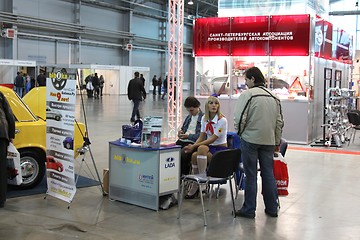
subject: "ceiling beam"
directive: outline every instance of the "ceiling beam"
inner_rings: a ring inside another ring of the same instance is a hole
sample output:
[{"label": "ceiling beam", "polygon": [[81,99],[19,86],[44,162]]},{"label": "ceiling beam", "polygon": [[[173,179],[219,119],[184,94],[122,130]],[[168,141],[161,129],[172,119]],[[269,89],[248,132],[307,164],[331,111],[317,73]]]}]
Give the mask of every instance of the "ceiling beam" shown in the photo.
[{"label": "ceiling beam", "polygon": [[332,16],[338,16],[353,15],[358,15],[360,14],[360,10],[355,10],[351,11],[335,11],[329,12],[329,15]]}]

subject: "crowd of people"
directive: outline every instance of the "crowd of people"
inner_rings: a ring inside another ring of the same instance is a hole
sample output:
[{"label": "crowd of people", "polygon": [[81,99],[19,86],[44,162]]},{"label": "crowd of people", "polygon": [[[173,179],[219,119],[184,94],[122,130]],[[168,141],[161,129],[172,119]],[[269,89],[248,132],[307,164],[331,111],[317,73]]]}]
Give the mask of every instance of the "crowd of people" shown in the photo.
[{"label": "crowd of people", "polygon": [[86,77],[84,81],[85,83],[85,90],[86,88],[88,98],[93,98],[98,99],[103,96],[103,90],[105,82],[103,75],[100,75],[100,78],[97,73],[92,73]]},{"label": "crowd of people", "polygon": [[31,89],[40,84],[36,83],[35,78],[26,73],[17,72],[17,75],[14,80],[14,91],[21,97],[25,96]]},{"label": "crowd of people", "polygon": [[155,74],[152,79],[153,93],[153,95],[157,95],[158,94],[163,100],[167,92],[167,88],[168,80],[167,75],[164,80],[163,80],[161,76],[158,78],[157,77]]}]

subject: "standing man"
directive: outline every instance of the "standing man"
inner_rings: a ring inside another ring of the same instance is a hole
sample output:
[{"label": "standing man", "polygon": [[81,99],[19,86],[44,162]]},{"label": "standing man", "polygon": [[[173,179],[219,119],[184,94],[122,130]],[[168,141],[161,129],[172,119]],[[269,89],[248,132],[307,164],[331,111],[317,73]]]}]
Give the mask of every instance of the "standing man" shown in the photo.
[{"label": "standing man", "polygon": [[158,93],[160,97],[161,95],[162,81],[161,75],[158,79]]},{"label": "standing man", "polygon": [[161,98],[164,99],[164,98],[166,94],[168,89],[167,88],[168,80],[168,76],[166,76],[163,82],[163,84],[164,90]]},{"label": "standing man", "polygon": [[43,71],[40,71],[40,73],[37,77],[37,82],[38,86],[46,86],[46,77]]},{"label": "standing man", "polygon": [[92,79],[92,84],[94,88],[94,97],[95,99],[99,99],[100,84],[100,80],[97,73],[95,73],[94,77]]},{"label": "standing man", "polygon": [[153,91],[153,95],[156,95],[156,91],[157,81],[156,75],[155,74],[152,80]]},{"label": "standing man", "polygon": [[23,77],[22,77],[20,72],[17,72],[17,75],[14,82],[16,93],[18,94],[21,99],[23,95],[24,84],[24,80],[25,81]]},{"label": "standing man", "polygon": [[103,74],[102,76],[101,74],[99,80],[100,78],[100,95],[102,98],[103,94],[104,80]]},{"label": "standing man", "polygon": [[145,77],[144,79],[143,74],[140,74],[140,79],[142,80],[143,84],[144,88],[145,86]]},{"label": "standing man", "polygon": [[135,72],[134,74],[134,78],[130,80],[129,84],[128,85],[128,99],[132,101],[133,101],[133,109],[130,121],[135,123],[135,114],[137,118],[138,119],[142,118],[140,117],[139,106],[141,101],[146,99],[146,92],[142,81],[139,77],[139,72]]},{"label": "standing man", "polygon": [[10,141],[15,138],[15,122],[14,117],[8,102],[2,92],[0,92],[0,208],[3,208],[6,200],[7,184],[7,149]]},{"label": "standing man", "polygon": [[265,79],[261,71],[256,67],[251,67],[245,71],[245,78],[248,89],[240,95],[235,105],[234,120],[234,126],[241,138],[241,156],[243,163],[245,175],[245,191],[244,202],[242,208],[236,212],[236,216],[248,218],[255,218],[257,189],[257,165],[258,159],[260,164],[262,183],[262,193],[265,206],[265,214],[271,217],[278,217],[278,196],[276,184],[273,172],[273,163],[274,151],[278,153],[280,143],[282,130],[284,123],[281,108],[280,100],[267,89],[265,87]]}]

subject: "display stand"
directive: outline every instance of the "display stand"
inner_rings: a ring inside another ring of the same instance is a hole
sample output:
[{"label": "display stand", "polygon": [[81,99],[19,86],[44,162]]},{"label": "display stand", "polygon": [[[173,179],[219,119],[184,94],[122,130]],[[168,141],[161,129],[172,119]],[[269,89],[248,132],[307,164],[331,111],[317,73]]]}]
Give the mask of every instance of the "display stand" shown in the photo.
[{"label": "display stand", "polygon": [[331,78],[332,74],[332,70],[328,68],[325,68],[324,81],[324,100],[323,125],[322,123],[323,131],[322,139],[321,139],[311,146],[341,147],[344,142],[348,140],[346,135],[349,127],[347,116],[348,109],[352,108],[352,104],[350,100],[353,98],[352,90],[349,90],[345,88],[340,88],[341,84],[341,70],[335,70],[335,78],[333,79]]},{"label": "display stand", "polygon": [[322,138],[314,143],[315,144],[311,144],[312,148],[314,146],[325,146],[326,138],[326,131],[325,127],[326,121],[326,108],[327,100],[326,93],[328,88],[332,86],[332,69],[326,68],[324,68],[324,79],[323,98],[323,113]]},{"label": "display stand", "polygon": [[159,210],[159,197],[178,192],[180,177],[180,146],[161,147],[159,148],[145,148],[130,146],[118,141],[109,142],[109,198],[155,210]]}]

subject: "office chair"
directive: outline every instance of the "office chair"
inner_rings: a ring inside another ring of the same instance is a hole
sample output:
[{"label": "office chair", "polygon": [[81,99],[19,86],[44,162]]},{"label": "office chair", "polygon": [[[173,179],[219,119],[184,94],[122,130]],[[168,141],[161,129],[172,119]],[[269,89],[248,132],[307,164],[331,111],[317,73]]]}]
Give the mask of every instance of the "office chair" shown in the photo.
[{"label": "office chair", "polygon": [[352,131],[350,136],[348,146],[350,143],[351,138],[353,138],[352,142],[354,142],[357,129],[358,130],[360,130],[360,111],[354,110],[353,111],[349,111],[347,114],[348,119],[351,125]]},{"label": "office chair", "polygon": [[[229,181],[230,188],[233,208],[233,214],[236,218],[235,211],[235,205],[234,198],[232,181],[238,168],[241,153],[241,149],[229,149],[221,151],[215,153],[212,157],[206,173],[202,173],[193,175],[184,175],[182,179],[181,187],[181,191],[179,196],[178,213],[178,219],[180,219],[181,215],[182,199],[183,201],[185,183],[189,181],[195,182],[199,188],[204,185],[207,187],[211,184],[221,184],[225,181]],[[202,191],[199,190],[202,207],[204,222],[204,226],[207,226],[207,222],[204,202],[203,195]],[[212,191],[210,191],[209,202],[211,201]]]}]

